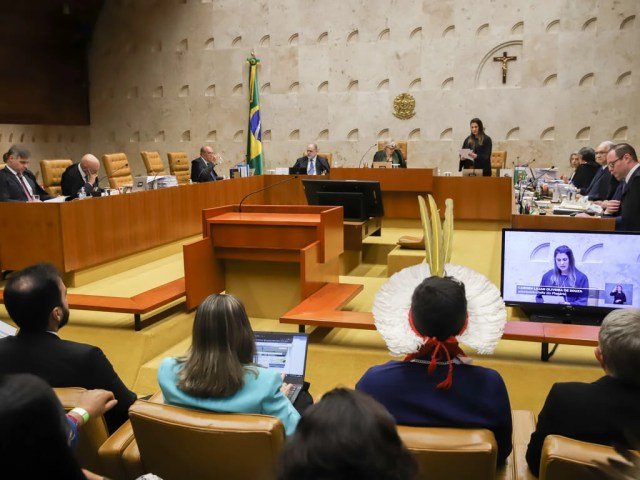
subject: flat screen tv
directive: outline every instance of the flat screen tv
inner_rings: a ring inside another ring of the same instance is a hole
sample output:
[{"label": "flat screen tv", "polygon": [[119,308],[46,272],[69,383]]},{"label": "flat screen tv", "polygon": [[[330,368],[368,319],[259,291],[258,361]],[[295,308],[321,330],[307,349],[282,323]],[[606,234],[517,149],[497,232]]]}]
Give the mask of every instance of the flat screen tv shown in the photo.
[{"label": "flat screen tv", "polygon": [[384,215],[382,196],[379,181],[343,180],[325,180],[303,179],[302,181],[308,205],[335,206],[342,206],[344,210],[344,220],[366,220],[372,217],[380,217]]},{"label": "flat screen tv", "polygon": [[557,231],[537,230],[503,229],[502,246],[501,292],[506,305],[519,307],[534,320],[573,323],[598,324],[612,309],[640,307],[640,235],[628,232]]}]

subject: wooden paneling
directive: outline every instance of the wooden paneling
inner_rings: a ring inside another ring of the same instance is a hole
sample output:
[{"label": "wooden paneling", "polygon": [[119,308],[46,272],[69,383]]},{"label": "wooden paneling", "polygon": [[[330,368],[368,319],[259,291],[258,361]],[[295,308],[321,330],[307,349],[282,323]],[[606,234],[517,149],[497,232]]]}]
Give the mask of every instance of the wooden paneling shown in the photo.
[{"label": "wooden paneling", "polygon": [[454,203],[454,219],[459,220],[511,221],[513,191],[512,180],[508,178],[486,177],[435,177],[433,184],[433,194],[442,216],[444,212],[444,202],[446,198],[452,198]]},{"label": "wooden paneling", "polygon": [[594,217],[586,218],[580,217],[546,215],[526,215],[514,214],[512,217],[512,228],[529,229],[560,230],[608,231],[615,231],[615,220],[612,218],[604,218]]}]

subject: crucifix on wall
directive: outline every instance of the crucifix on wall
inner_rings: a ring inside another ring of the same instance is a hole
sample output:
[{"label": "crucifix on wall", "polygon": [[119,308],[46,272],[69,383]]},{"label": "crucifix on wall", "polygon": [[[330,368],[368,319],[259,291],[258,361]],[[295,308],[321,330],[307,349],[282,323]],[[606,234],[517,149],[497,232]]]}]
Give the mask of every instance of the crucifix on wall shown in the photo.
[{"label": "crucifix on wall", "polygon": [[513,61],[517,60],[517,56],[508,56],[506,50],[501,57],[494,57],[493,59],[494,61],[498,61],[502,63],[501,68],[502,66],[502,83],[504,84],[506,83],[507,75],[508,61]]}]

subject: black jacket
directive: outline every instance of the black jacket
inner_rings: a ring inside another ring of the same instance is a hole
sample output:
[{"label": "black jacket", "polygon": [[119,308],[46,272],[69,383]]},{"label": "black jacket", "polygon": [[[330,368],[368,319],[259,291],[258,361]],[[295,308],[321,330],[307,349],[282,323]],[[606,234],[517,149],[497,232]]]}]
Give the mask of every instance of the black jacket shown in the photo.
[{"label": "black jacket", "polygon": [[477,156],[475,160],[460,160],[459,171],[465,168],[483,169],[483,176],[491,176],[491,164],[492,142],[491,138],[485,134],[483,144],[479,145],[477,141],[473,141],[473,147],[471,143],[472,139],[471,135],[465,139],[461,148],[467,149],[471,149]]},{"label": "black jacket", "polygon": [[[316,175],[321,175],[324,173],[329,173],[330,169],[329,163],[327,159],[318,155],[316,158]],[[305,155],[304,157],[298,158],[294,164],[293,168],[298,170],[299,173],[303,174],[307,174],[308,159]]]},{"label": "black jacket", "polygon": [[620,211],[620,216],[616,218],[616,230],[633,231],[640,231],[640,167],[633,174],[628,183],[622,192]]},{"label": "black jacket", "polygon": [[578,166],[572,178],[571,183],[578,189],[584,189],[588,188],[595,175],[596,175],[601,166],[594,162],[590,163],[585,163]]},{"label": "black jacket", "polygon": [[93,185],[85,181],[79,170],[78,164],[72,164],[62,173],[61,181],[62,195],[69,196],[76,196],[83,186],[87,195],[90,195],[92,191],[98,189],[98,178],[94,181]]},{"label": "black jacket", "polygon": [[0,340],[0,374],[30,373],[41,377],[53,387],[80,387],[88,389],[100,388],[111,391],[118,401],[117,405],[104,415],[109,431],[113,432],[128,419],[128,408],[136,399],[136,395],[125,386],[100,348],[85,344],[64,340],[51,333],[42,332],[32,334],[20,333],[14,337],[7,337]]},{"label": "black jacket", "polygon": [[[191,181],[195,183],[201,183],[213,181],[218,180],[222,180],[222,177],[219,177],[215,171],[214,165],[208,162],[200,157],[199,157],[191,161]],[[211,172],[213,175],[212,177]]]},{"label": "black jacket", "polygon": [[[6,167],[0,171],[0,201],[9,202],[27,202],[28,199],[18,178],[10,171]],[[23,171],[23,177],[30,186],[34,195],[39,195],[42,201],[52,198],[37,182],[34,174],[28,170]]]}]

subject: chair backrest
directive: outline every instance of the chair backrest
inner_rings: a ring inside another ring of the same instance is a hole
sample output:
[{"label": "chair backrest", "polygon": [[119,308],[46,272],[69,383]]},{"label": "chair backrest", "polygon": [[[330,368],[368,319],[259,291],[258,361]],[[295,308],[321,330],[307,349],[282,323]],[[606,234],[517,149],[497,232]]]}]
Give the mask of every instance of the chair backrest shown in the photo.
[{"label": "chair backrest", "polygon": [[[91,418],[88,423],[82,426],[79,433],[78,440],[74,453],[81,466],[95,473],[103,473],[103,468],[98,453],[100,446],[106,441],[109,436],[106,423],[103,417]],[[79,405],[81,396],[86,390],[82,388],[69,387],[67,388],[55,388],[53,389],[64,408],[67,412]]]},{"label": "chair backrest", "polygon": [[[317,156],[326,158],[329,164],[330,168],[333,166],[332,153],[328,152],[317,152]],[[306,156],[306,152],[305,150],[302,154],[303,157]]]},{"label": "chair backrest", "polygon": [[0,170],[1,170],[5,168],[6,164],[2,163],[1,165],[0,163]]},{"label": "chair backrest", "polygon": [[175,176],[179,184],[184,184],[189,183],[190,177],[190,165],[188,157],[185,152],[168,152],[168,160],[170,169],[170,173]]},{"label": "chair backrest", "polygon": [[[406,141],[395,141],[398,150],[400,150],[403,156],[405,161],[407,161],[407,157],[408,145]],[[377,149],[379,150],[383,150],[385,145],[389,141],[385,141],[379,140],[377,143]]]},{"label": "chair backrest", "polygon": [[277,459],[284,443],[284,427],[279,419],[264,415],[211,413],[147,401],[139,400],[132,405],[129,414],[144,471],[151,472],[166,480],[193,478],[256,479],[275,479]]},{"label": "chair backrest", "polygon": [[420,474],[419,478],[434,480],[456,479],[475,480],[494,480],[496,474],[497,446],[493,433],[485,429],[467,429],[397,426],[398,432],[403,442],[418,462]]},{"label": "chair backrest", "polygon": [[42,174],[43,182],[46,192],[53,196],[57,196],[61,194],[61,179],[64,172],[73,162],[69,159],[49,159],[49,160],[40,160],[40,170]]},{"label": "chair backrest", "polygon": [[148,175],[152,176],[158,174],[164,175],[166,172],[164,165],[160,156],[159,152],[155,151],[141,151],[141,156],[143,161]]},{"label": "chair backrest", "polygon": [[539,475],[539,480],[570,480],[582,478],[600,478],[604,476],[598,475],[591,477],[586,473],[587,468],[594,469],[596,461],[607,463],[610,457],[623,462],[622,457],[611,447],[576,440],[556,435],[548,435],[545,440],[542,451]]},{"label": "chair backrest", "polygon": [[493,177],[498,175],[497,169],[501,169],[505,168],[506,164],[507,156],[507,151],[492,151],[490,162],[491,162],[491,166]]},{"label": "chair backrest", "polygon": [[133,180],[129,163],[126,154],[122,153],[115,153],[111,154],[107,154],[103,155],[102,160],[105,171],[108,177],[111,188],[119,188],[123,186],[132,186]]}]

